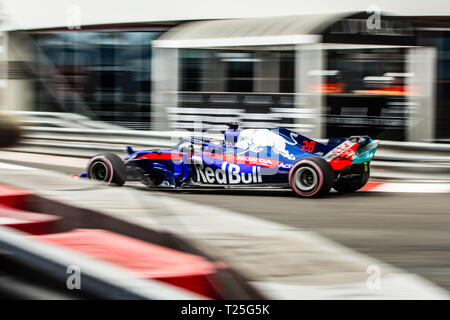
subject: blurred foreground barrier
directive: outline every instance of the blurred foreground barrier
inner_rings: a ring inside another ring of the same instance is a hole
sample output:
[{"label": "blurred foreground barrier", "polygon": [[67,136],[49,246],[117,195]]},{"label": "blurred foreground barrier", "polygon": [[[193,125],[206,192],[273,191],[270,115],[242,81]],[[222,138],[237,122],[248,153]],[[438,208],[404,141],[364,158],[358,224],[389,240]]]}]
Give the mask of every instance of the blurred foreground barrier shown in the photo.
[{"label": "blurred foreground barrier", "polygon": [[[204,299],[208,297],[228,299],[262,299],[261,295],[248,284],[248,280],[201,248],[197,248],[179,232],[175,234],[156,225],[123,219],[130,216],[147,216],[154,209],[166,211],[166,207],[159,204],[149,207],[140,201],[138,195],[128,197],[118,196],[124,190],[93,185],[87,181],[70,179],[60,174],[18,166],[3,164],[0,168],[0,211],[4,205],[6,212],[0,213],[0,274],[4,275],[0,282],[0,298],[14,296],[27,299],[44,298],[45,290],[57,281],[56,295],[57,299],[79,295],[67,289],[63,282],[68,276],[64,266],[77,265],[83,272],[83,289],[80,293],[83,298],[90,297],[105,299]],[[41,212],[58,218],[58,223],[49,226],[42,215],[36,218],[41,222],[40,229],[20,228],[13,222],[35,224],[36,219],[24,219],[24,210],[31,212]],[[1,226],[3,220],[3,225],[36,234],[49,233],[31,240],[24,236],[23,242],[16,241],[14,236],[4,240],[4,230],[12,230]],[[67,246],[79,253],[71,251],[75,256],[60,250],[48,248],[37,240],[51,240],[56,240],[57,245]],[[35,291],[27,290],[34,285],[25,277],[31,273],[40,279]],[[102,260],[112,267],[104,269],[97,259]],[[116,216],[112,208],[117,208],[125,216]],[[135,279],[132,275],[146,278],[150,283]],[[124,205],[123,200],[139,205]],[[93,234],[93,229],[102,229],[101,235],[98,231]],[[79,228],[91,230],[77,232]],[[104,203],[114,204],[105,208]],[[19,287],[17,277],[23,285]],[[23,243],[24,247],[16,247]]]},{"label": "blurred foreground barrier", "polygon": [[218,264],[208,261],[202,257],[157,245],[102,229],[77,229],[66,232],[41,235],[34,237],[38,240],[64,247],[69,248],[99,260],[105,261],[130,271],[144,279],[158,280],[212,299],[222,299],[211,280],[215,275]]},{"label": "blurred foreground barrier", "polygon": [[31,194],[29,192],[7,186],[0,185],[0,226],[3,226],[13,228],[17,230],[37,235],[52,232],[56,227],[60,219],[58,216],[32,212],[28,208],[28,202],[29,204]]},{"label": "blurred foreground barrier", "polygon": [[[161,283],[155,280],[143,279],[138,278],[129,272],[108,263],[91,258],[68,249],[47,244],[32,238],[21,232],[0,226],[0,248],[2,252],[7,252],[9,258],[15,264],[26,266],[37,272],[42,283],[48,278],[59,283],[65,283],[68,277],[67,268],[76,262],[77,267],[82,270],[83,278],[83,290],[100,299],[152,299],[162,300],[171,299],[201,299],[201,297],[193,293]],[[46,296],[38,296],[33,299],[46,299]],[[0,289],[8,291],[7,286]],[[4,285],[9,284],[5,281]]]},{"label": "blurred foreground barrier", "polygon": [[[178,288],[155,281],[150,276],[144,280],[125,270],[107,262],[91,258],[73,251],[47,244],[44,240],[53,235],[42,235],[55,229],[51,226],[62,218],[57,216],[24,211],[29,204],[31,193],[11,187],[0,185],[0,272],[2,276],[0,288],[0,294],[9,298],[16,297],[30,299],[67,298],[70,291],[65,292],[64,285],[68,277],[67,268],[75,263],[77,268],[83,272],[83,290],[82,294],[102,299],[201,299],[205,297],[185,289],[187,285],[179,279],[170,279]],[[179,252],[134,240],[143,246],[147,246],[153,249],[154,254],[157,248],[173,254]],[[184,258],[186,256],[200,264],[210,265],[202,258],[182,253],[178,253]],[[31,274],[36,274],[39,278],[40,285],[36,287],[33,281],[27,280]],[[57,282],[59,289],[54,291],[48,290]],[[159,261],[161,268],[167,261]],[[28,234],[39,235],[32,239]]]}]

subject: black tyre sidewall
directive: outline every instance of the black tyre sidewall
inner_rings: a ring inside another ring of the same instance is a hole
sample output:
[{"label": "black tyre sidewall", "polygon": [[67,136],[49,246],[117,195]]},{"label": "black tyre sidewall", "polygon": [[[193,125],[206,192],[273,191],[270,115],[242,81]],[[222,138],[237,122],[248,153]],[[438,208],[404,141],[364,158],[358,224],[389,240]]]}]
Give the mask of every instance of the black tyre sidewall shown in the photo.
[{"label": "black tyre sidewall", "polygon": [[95,180],[91,175],[91,169],[92,165],[98,162],[102,162],[107,167],[108,171],[108,178],[103,182],[107,185],[113,185],[122,186],[126,181],[127,174],[126,171],[126,167],[120,157],[115,154],[111,153],[107,153],[105,154],[100,154],[93,157],[89,162],[87,168],[87,174],[88,178]]},{"label": "black tyre sidewall", "polygon": [[[326,160],[319,157],[307,157],[296,162],[290,171],[289,176],[289,183],[292,189],[298,196],[306,198],[310,198],[320,196],[326,194],[330,189],[333,185],[334,179],[334,172],[331,167]],[[312,192],[308,193],[303,192],[296,186],[295,175],[296,171],[302,167],[307,166],[313,169],[318,175],[319,180],[316,188],[314,188]]]}]

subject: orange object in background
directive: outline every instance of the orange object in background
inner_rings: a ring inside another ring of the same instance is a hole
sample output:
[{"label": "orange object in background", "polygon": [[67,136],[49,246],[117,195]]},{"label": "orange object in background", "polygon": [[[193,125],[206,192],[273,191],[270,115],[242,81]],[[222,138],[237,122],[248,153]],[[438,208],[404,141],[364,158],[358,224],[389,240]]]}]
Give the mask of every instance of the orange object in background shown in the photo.
[{"label": "orange object in background", "polygon": [[325,83],[314,85],[309,88],[309,91],[315,92],[328,93],[343,93],[345,90],[345,86],[343,83],[337,82],[339,83]]},{"label": "orange object in background", "polygon": [[210,298],[217,299],[221,298],[211,281],[211,277],[216,273],[218,267],[217,263],[208,262],[205,258],[163,247],[125,236],[104,230],[96,229],[77,229],[69,232],[37,236],[34,237],[43,241],[75,250],[100,260],[106,261],[133,272],[143,278],[160,280]]},{"label": "orange object in background", "polygon": [[359,94],[364,94],[383,95],[416,95],[420,94],[418,88],[409,87],[405,86],[388,86],[390,87],[386,87],[377,89],[355,90],[354,93]]}]

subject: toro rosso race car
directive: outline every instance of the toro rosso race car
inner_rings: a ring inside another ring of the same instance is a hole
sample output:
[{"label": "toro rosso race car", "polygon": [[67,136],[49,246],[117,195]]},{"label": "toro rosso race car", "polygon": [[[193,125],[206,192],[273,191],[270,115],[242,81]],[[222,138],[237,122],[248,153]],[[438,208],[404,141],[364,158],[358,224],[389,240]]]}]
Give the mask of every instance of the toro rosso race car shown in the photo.
[{"label": "toro rosso race car", "polygon": [[167,150],[157,150],[135,151],[128,145],[127,149],[128,155],[123,158],[111,153],[96,155],[89,161],[86,172],[79,176],[109,184],[123,185],[132,174],[146,185],[153,187],[169,187],[173,188],[207,186],[207,185],[232,187],[239,186],[255,186],[290,187],[299,197],[315,197],[328,193],[331,187],[340,192],[353,192],[363,187],[369,179],[370,171],[369,165],[378,147],[378,142],[367,136],[353,136],[349,138],[331,138],[326,145],[308,138],[288,129],[245,129],[239,130],[237,124],[231,124],[220,138],[191,137],[182,139],[175,147]]}]

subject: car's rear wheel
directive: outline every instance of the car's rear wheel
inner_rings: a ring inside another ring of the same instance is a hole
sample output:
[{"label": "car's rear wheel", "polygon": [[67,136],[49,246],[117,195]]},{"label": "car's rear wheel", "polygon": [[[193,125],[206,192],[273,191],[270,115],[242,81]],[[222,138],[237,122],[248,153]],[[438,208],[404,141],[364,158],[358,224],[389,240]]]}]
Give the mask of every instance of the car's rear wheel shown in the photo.
[{"label": "car's rear wheel", "polygon": [[93,157],[89,162],[87,168],[87,175],[89,179],[96,181],[101,182],[107,185],[113,185],[122,186],[126,181],[127,176],[126,167],[120,157],[112,153],[107,153],[105,154],[100,154]]},{"label": "car's rear wheel", "polygon": [[361,168],[361,172],[357,174],[353,174],[350,178],[342,178],[337,180],[333,188],[337,191],[343,193],[347,193],[354,192],[360,189],[365,186],[369,179],[370,175],[370,168],[369,164],[363,164]]},{"label": "car's rear wheel", "polygon": [[298,196],[307,198],[319,196],[327,193],[333,185],[334,179],[334,172],[328,162],[321,158],[317,157],[307,157],[295,163],[289,173],[289,183],[292,189]]}]

